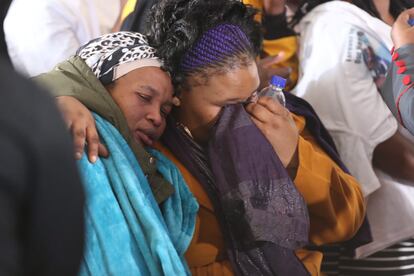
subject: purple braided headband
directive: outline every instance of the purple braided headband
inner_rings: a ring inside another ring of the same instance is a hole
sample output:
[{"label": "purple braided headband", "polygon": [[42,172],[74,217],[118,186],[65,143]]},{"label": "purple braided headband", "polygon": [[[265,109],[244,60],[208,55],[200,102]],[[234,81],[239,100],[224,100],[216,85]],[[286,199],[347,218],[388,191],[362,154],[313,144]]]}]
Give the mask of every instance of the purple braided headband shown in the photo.
[{"label": "purple braided headband", "polygon": [[248,52],[251,48],[251,44],[245,33],[241,29],[239,26],[227,23],[223,23],[212,28],[205,32],[192,48],[187,51],[183,57],[180,68],[183,72],[191,72],[197,69],[205,67],[222,61],[227,58],[239,53]]}]

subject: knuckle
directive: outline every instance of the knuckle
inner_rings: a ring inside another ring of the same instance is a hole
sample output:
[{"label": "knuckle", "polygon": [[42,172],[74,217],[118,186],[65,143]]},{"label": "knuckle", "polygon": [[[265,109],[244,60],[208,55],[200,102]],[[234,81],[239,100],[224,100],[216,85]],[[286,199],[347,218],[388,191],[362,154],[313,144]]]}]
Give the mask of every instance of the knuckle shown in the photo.
[{"label": "knuckle", "polygon": [[77,110],[76,112],[76,116],[80,118],[83,118],[84,117],[84,113],[80,110]]},{"label": "knuckle", "polygon": [[266,103],[269,105],[274,105],[275,103],[276,102],[274,97],[269,97],[266,99]]},{"label": "knuckle", "polygon": [[99,137],[95,134],[93,135],[91,135],[88,139],[90,143],[94,143],[98,144],[100,140],[99,141]]},{"label": "knuckle", "polygon": [[82,141],[78,141],[74,143],[75,150],[79,152],[83,150],[84,146],[84,143]]},{"label": "knuckle", "polygon": [[272,102],[272,98],[270,97],[261,97],[260,100],[261,103],[266,104],[270,102],[271,100]]},{"label": "knuckle", "polygon": [[255,106],[254,104],[251,108],[251,113],[257,114],[259,110],[258,107],[257,103]]},{"label": "knuckle", "polygon": [[73,133],[75,137],[80,138],[84,138],[85,136],[85,130],[82,128],[78,128],[80,129],[75,129]]}]

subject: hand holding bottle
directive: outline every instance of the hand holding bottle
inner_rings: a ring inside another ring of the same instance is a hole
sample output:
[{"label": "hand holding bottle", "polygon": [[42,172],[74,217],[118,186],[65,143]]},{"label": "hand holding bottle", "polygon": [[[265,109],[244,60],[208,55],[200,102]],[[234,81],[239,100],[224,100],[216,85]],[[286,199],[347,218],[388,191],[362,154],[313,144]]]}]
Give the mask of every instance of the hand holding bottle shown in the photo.
[{"label": "hand holding bottle", "polygon": [[270,82],[269,86],[268,86],[261,90],[258,94],[259,98],[265,96],[270,97],[276,100],[284,107],[286,106],[286,100],[283,91],[286,85],[286,79],[283,78],[275,75],[271,78]]},{"label": "hand holding bottle", "polygon": [[252,120],[261,131],[270,143],[285,167],[295,158],[295,153],[298,145],[299,133],[294,120],[290,112],[277,101],[269,97],[261,97],[257,102],[248,104],[246,108],[247,111],[250,115]]}]

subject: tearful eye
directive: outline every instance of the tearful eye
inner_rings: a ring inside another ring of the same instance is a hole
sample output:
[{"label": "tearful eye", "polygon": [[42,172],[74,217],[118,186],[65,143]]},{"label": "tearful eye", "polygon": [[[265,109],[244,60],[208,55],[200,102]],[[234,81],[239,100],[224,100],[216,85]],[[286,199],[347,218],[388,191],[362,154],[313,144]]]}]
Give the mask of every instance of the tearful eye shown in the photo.
[{"label": "tearful eye", "polygon": [[151,99],[153,99],[149,96],[144,94],[138,93],[138,97],[142,100],[146,102],[151,102]]}]

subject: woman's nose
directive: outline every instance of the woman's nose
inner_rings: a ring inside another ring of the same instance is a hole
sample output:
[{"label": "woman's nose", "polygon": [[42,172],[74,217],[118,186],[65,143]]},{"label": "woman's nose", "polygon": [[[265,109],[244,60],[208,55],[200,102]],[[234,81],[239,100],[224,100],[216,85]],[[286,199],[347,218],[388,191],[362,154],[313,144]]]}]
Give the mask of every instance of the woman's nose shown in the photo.
[{"label": "woman's nose", "polygon": [[156,127],[157,127],[161,126],[163,119],[159,108],[154,108],[150,110],[149,111],[147,114],[147,119],[152,122],[152,124]]}]

